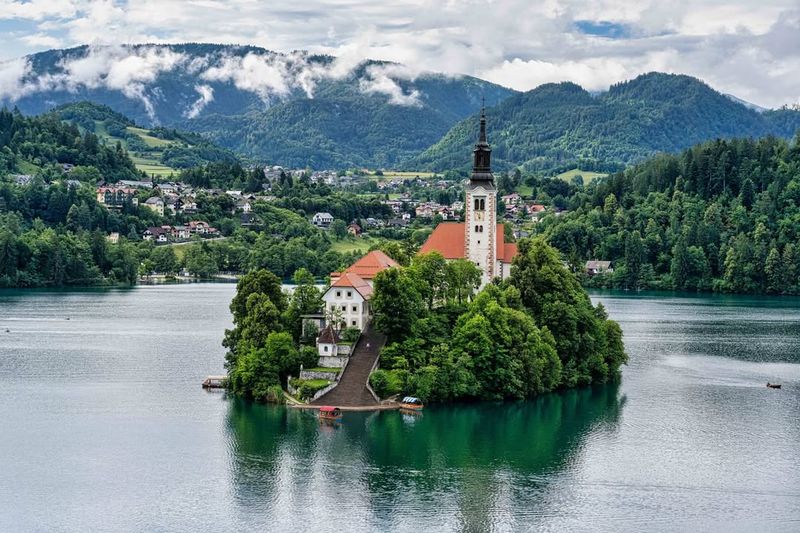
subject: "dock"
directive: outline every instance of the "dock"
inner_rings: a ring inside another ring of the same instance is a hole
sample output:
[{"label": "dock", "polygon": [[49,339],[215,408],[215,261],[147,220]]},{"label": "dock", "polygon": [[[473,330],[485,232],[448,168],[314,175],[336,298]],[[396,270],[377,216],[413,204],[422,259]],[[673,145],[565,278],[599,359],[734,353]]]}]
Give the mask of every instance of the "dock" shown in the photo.
[{"label": "dock", "polygon": [[202,387],[206,389],[222,389],[226,388],[227,384],[227,375],[213,375],[207,377],[202,383]]}]

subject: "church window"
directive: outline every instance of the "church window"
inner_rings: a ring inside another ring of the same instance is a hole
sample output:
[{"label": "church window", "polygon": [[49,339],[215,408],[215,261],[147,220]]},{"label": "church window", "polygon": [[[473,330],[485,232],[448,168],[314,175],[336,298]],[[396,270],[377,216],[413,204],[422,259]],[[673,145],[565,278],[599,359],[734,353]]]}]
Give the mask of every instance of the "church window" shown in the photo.
[{"label": "church window", "polygon": [[328,352],[329,348],[328,346],[324,346],[324,352]]},{"label": "church window", "polygon": [[480,210],[483,211],[485,210],[485,199],[480,199]]}]

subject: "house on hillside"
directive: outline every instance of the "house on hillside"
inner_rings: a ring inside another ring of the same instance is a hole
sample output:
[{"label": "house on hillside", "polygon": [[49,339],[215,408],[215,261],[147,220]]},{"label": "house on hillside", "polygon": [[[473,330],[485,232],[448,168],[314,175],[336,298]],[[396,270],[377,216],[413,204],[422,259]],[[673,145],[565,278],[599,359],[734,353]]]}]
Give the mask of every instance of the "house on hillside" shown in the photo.
[{"label": "house on hillside", "polygon": [[605,261],[591,260],[586,262],[585,267],[585,273],[590,276],[607,273],[611,273],[614,271],[611,267],[611,261]]},{"label": "house on hillside", "polygon": [[357,237],[361,235],[362,231],[361,227],[356,223],[351,223],[348,227],[348,233],[352,236]]},{"label": "house on hillside", "polygon": [[163,226],[159,227],[150,227],[146,229],[143,233],[143,239],[146,240],[153,241],[160,244],[167,243],[170,241],[172,233],[170,226]]},{"label": "house on hillside", "polygon": [[96,188],[96,198],[97,202],[104,205],[110,209],[119,209],[129,200],[134,206],[138,204],[138,199],[135,197],[136,189],[128,187],[110,186],[104,186]]},{"label": "house on hillside", "polygon": [[164,201],[159,197],[151,197],[146,200],[143,205],[147,208],[162,216],[164,215]]},{"label": "house on hillside", "polygon": [[317,212],[312,218],[312,224],[318,227],[323,228],[328,228],[335,218],[329,213],[325,212]]}]

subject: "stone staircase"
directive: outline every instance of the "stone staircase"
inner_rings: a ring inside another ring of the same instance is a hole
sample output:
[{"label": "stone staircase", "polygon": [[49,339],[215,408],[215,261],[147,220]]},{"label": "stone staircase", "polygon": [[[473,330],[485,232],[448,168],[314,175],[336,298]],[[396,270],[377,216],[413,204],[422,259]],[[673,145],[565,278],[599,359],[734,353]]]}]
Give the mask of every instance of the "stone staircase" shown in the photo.
[{"label": "stone staircase", "polygon": [[384,335],[373,329],[372,324],[369,324],[362,334],[353,350],[346,368],[337,386],[327,393],[313,401],[311,405],[328,405],[340,407],[361,406],[368,406],[377,405],[378,403],[366,387],[369,374],[386,340]]}]

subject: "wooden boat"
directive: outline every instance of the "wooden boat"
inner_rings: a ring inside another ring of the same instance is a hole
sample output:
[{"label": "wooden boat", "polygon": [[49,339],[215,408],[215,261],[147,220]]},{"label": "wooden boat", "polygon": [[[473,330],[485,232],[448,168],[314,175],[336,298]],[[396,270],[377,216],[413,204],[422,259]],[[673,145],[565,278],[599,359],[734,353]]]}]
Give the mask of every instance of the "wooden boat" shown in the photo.
[{"label": "wooden boat", "polygon": [[779,389],[781,389],[781,384],[775,384],[768,382],[767,385],[768,388]]},{"label": "wooden boat", "polygon": [[322,421],[338,421],[342,419],[342,414],[341,410],[337,407],[329,406],[322,406],[319,410],[319,419]]},{"label": "wooden boat", "polygon": [[227,376],[208,376],[202,383],[202,387],[208,389],[218,389],[225,388],[227,384]]},{"label": "wooden boat", "polygon": [[415,397],[409,397],[404,397],[400,404],[400,408],[406,410],[419,411],[423,409],[424,405],[422,401]]}]

